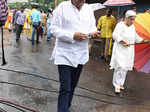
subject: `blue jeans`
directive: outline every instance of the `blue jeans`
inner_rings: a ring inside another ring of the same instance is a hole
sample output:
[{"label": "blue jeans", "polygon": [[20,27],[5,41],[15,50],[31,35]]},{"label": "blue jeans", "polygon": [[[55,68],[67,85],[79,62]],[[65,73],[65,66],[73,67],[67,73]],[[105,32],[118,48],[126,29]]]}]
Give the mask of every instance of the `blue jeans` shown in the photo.
[{"label": "blue jeans", "polygon": [[56,112],[69,112],[69,108],[70,108],[74,93],[76,87],[80,77],[81,72],[83,67],[82,65],[78,65],[78,67],[76,68],[70,66],[64,65],[58,65],[59,76],[60,84],[59,95],[58,99],[58,103],[57,107],[58,111]]},{"label": "blue jeans", "polygon": [[38,44],[39,40],[39,33],[37,29],[38,26],[40,25],[39,22],[33,22],[32,37],[32,45],[34,45],[34,38],[35,32],[37,34],[36,37],[36,41]]},{"label": "blue jeans", "polygon": [[50,26],[52,24],[48,23],[47,24],[47,40],[50,40],[51,39]]}]

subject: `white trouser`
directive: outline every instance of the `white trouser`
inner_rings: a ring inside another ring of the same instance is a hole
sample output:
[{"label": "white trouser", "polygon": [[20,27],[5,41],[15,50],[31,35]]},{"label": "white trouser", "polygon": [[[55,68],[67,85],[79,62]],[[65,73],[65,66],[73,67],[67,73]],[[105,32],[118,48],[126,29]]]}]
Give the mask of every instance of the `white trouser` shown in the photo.
[{"label": "white trouser", "polygon": [[113,79],[113,86],[116,88],[120,88],[120,86],[123,86],[125,81],[126,77],[128,71],[126,70],[124,70],[120,68],[114,70]]}]

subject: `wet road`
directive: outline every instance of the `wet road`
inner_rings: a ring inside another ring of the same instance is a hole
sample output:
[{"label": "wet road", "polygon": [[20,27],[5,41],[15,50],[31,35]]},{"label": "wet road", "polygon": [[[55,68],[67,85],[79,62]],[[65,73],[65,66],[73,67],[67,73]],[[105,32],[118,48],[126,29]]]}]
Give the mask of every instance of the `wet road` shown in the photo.
[{"label": "wet road", "polygon": [[[44,38],[40,44],[32,46],[30,41],[27,39],[27,35],[23,35],[19,43],[15,43],[15,36],[13,33],[9,33],[5,32],[5,56],[8,63],[6,66],[0,66],[0,86],[1,90],[0,94],[0,98],[4,98],[16,103],[24,105],[28,107],[33,108],[42,112],[56,112],[57,101],[58,91],[59,86],[57,68],[49,59],[54,45],[54,41],[47,42]],[[119,95],[114,94],[112,84],[112,75],[113,71],[109,70],[109,66],[102,61],[104,60],[99,59],[97,55],[99,50],[98,46],[95,44],[92,50],[92,55],[89,62],[85,65],[80,79],[79,86],[76,91],[76,94],[73,100],[72,109],[71,107],[71,112],[150,112],[150,74],[146,74],[137,72],[129,72],[127,77],[126,84],[126,90],[122,94],[118,96]],[[0,107],[10,112],[20,112],[20,111],[0,103]],[[1,49],[0,51],[0,58],[1,56]],[[0,63],[2,63],[1,58],[0,59]]]}]

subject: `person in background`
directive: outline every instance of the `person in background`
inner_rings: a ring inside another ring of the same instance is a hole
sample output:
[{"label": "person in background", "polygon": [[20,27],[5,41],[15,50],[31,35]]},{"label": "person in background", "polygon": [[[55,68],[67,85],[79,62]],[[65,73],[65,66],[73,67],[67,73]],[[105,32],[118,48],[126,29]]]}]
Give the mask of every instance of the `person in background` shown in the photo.
[{"label": "person in background", "polygon": [[107,61],[108,63],[111,56],[111,52],[112,40],[112,34],[116,24],[116,20],[114,16],[112,16],[112,9],[108,9],[106,12],[106,15],[105,16],[101,16],[98,21],[97,27],[100,32],[101,30],[101,34],[100,37],[102,41],[101,44],[101,59],[105,59],[106,63]]},{"label": "person in background", "polygon": [[6,30],[7,28],[10,33],[12,30],[12,13],[8,11],[7,21],[6,22],[4,27]]},{"label": "person in background", "polygon": [[150,14],[150,8],[147,8],[145,12]]},{"label": "person in background", "polygon": [[35,6],[35,8],[32,12],[30,16],[32,23],[32,45],[34,45],[34,37],[35,33],[37,33],[36,38],[36,42],[38,45],[39,41],[39,36],[38,27],[40,26],[41,20],[41,14],[39,10],[38,11],[38,6]]},{"label": "person in background", "polygon": [[53,9],[49,9],[48,11],[47,20],[47,41],[49,41],[50,40],[52,35],[51,36],[50,30],[51,32],[51,27],[50,27],[53,15],[52,17],[52,15]]},{"label": "person in background", "polygon": [[34,9],[34,6],[30,6],[30,9],[28,13],[28,17],[27,20],[29,24],[30,29],[29,33],[30,32],[28,37],[27,38],[28,40],[32,41],[32,28],[33,30],[32,25],[32,21],[30,17]]},{"label": "person in background", "polygon": [[56,41],[54,49],[52,54],[52,58],[54,62],[58,67],[60,85],[58,101],[57,112],[70,112],[70,109],[75,89],[78,83],[83,66],[88,60],[89,59],[88,42],[88,38],[94,38],[95,36],[99,36],[99,32],[97,31],[95,18],[93,12],[92,8],[87,4],[85,4],[85,0],[68,0],[70,1],[65,1],[63,2],[54,10],[53,17],[51,24],[51,33],[56,37]]},{"label": "person in background", "polygon": [[41,23],[43,27],[43,34],[46,35],[46,34],[47,26],[46,28],[47,20],[47,16],[45,11],[42,11],[41,16]]},{"label": "person in background", "polygon": [[125,15],[127,11],[128,10],[125,10],[122,15],[122,18],[119,19],[118,22],[125,21]]},{"label": "person in background", "polygon": [[130,9],[133,10],[135,12],[137,12],[137,10],[136,6],[134,6]]},{"label": "person in background", "polygon": [[15,17],[16,31],[16,41],[18,42],[20,38],[21,33],[23,29],[26,16],[26,14],[24,12],[24,7],[22,6],[19,11],[16,12]]},{"label": "person in background", "polygon": [[15,21],[15,17],[17,10],[16,8],[15,11],[13,13],[13,18],[12,22],[13,26],[13,32],[16,32],[16,26]]},{"label": "person in background", "polygon": [[137,9],[135,4],[131,9],[132,10],[135,12],[137,13],[135,14],[139,14],[139,12],[137,12]]}]

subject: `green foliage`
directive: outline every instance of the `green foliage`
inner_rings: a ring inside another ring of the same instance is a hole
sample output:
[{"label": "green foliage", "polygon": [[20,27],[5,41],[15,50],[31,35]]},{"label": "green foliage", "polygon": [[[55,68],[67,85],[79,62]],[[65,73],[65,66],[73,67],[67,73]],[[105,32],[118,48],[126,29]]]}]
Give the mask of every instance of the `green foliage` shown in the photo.
[{"label": "green foliage", "polygon": [[13,4],[9,4],[8,7],[11,9],[18,9],[22,7],[23,6],[26,8],[30,8],[31,4],[27,3],[25,3],[17,2]]},{"label": "green foliage", "polygon": [[37,4],[41,7],[38,9],[46,11],[50,8],[53,8],[55,6],[54,1],[55,0],[31,0],[30,3],[30,4],[35,3],[39,3]]},{"label": "green foliage", "polygon": [[58,0],[58,4],[64,1],[69,1],[67,0]]},{"label": "green foliage", "polygon": [[[29,0],[29,2],[27,3],[23,3],[19,2],[12,4],[9,5],[10,10],[11,9],[18,9],[22,6],[24,6],[26,8],[30,8],[32,4],[32,3],[36,3],[40,6],[40,10],[48,11],[47,10],[47,9],[52,8],[56,7],[55,6],[55,0]],[[62,2],[63,1],[68,1],[66,0],[58,0],[58,4]]]}]

